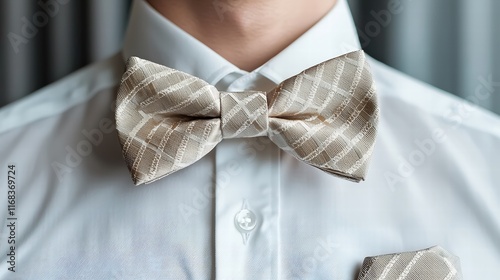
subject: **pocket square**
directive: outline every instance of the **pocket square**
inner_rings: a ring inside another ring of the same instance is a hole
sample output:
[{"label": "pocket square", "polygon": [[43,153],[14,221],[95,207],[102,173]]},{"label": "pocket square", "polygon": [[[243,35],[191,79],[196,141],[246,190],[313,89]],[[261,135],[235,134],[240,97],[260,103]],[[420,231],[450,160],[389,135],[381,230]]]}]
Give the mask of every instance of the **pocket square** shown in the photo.
[{"label": "pocket square", "polygon": [[363,263],[357,280],[370,280],[374,279],[395,280],[462,280],[460,268],[459,258],[455,256],[438,246],[434,246],[423,250],[408,252],[389,254],[365,258]]}]

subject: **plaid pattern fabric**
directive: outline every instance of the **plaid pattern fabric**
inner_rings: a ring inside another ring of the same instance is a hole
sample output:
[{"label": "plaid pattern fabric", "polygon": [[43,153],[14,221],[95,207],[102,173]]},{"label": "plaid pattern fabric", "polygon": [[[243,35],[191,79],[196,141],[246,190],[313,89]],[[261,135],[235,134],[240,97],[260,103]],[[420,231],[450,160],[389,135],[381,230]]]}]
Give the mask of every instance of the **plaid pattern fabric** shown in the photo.
[{"label": "plaid pattern fabric", "polygon": [[182,72],[135,57],[130,57],[117,94],[116,123],[124,157],[135,184],[150,183],[192,164],[208,153],[224,138],[234,138],[267,136],[279,147],[299,159],[326,172],[357,182],[364,179],[375,140],[378,111],[375,88],[363,51],[356,51],[316,65],[286,80],[269,93],[256,91],[242,92],[219,92],[205,81]]},{"label": "plaid pattern fabric", "polygon": [[430,248],[418,251],[384,255],[365,258],[359,275],[357,280],[371,280],[375,279],[382,280],[462,280],[459,259],[439,246],[435,246]]}]

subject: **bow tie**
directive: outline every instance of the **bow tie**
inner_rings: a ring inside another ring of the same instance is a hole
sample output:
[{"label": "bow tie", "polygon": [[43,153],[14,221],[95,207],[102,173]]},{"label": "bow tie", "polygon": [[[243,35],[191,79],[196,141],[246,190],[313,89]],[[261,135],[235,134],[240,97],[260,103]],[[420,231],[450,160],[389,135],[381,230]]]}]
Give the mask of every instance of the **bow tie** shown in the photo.
[{"label": "bow tie", "polygon": [[375,89],[369,68],[363,51],[355,51],[318,64],[284,81],[271,91],[219,92],[215,87],[200,79],[180,71],[135,57],[129,59],[117,95],[116,123],[123,154],[135,184],[150,183],[192,164],[207,154],[223,139],[266,136],[280,148],[302,161],[326,172],[356,182],[364,179],[375,140],[378,111]]}]

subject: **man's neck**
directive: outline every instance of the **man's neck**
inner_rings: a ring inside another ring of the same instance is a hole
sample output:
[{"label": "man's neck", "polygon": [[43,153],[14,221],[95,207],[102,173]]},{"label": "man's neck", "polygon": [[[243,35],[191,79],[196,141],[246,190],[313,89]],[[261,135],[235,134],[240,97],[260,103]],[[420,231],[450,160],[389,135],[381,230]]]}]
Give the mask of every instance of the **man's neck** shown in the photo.
[{"label": "man's neck", "polygon": [[284,49],[320,20],[335,4],[337,0],[147,0],[156,10],[175,24],[212,49],[220,55],[241,69],[251,71],[259,67]]}]

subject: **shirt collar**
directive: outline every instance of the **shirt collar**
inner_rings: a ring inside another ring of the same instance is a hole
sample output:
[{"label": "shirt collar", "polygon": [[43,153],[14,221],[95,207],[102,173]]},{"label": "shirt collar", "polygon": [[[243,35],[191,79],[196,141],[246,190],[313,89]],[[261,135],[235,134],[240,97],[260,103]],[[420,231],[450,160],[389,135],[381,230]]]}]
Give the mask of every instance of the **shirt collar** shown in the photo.
[{"label": "shirt collar", "polygon": [[[132,8],[130,20],[125,36],[123,53],[124,59],[135,56],[168,66],[201,78],[211,84],[215,84],[230,73],[248,74],[248,72],[241,70],[219,55],[214,51],[162,16],[144,0],[135,0]],[[277,84],[285,79],[321,62],[348,52],[360,49],[360,45],[350,11],[346,0],[339,0],[332,10],[310,29],[285,49],[259,68],[253,71],[263,76]]]},{"label": "shirt collar", "polygon": [[279,83],[285,79],[297,74],[306,69],[324,61],[361,48],[356,30],[349,7],[346,0],[339,0],[331,11],[305,33],[285,49],[257,70],[261,74],[274,82]]}]

